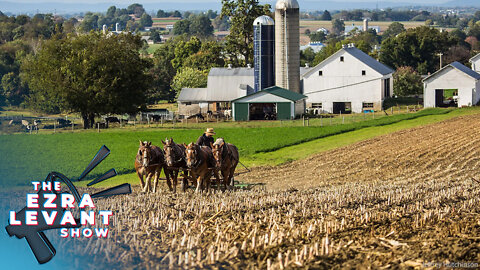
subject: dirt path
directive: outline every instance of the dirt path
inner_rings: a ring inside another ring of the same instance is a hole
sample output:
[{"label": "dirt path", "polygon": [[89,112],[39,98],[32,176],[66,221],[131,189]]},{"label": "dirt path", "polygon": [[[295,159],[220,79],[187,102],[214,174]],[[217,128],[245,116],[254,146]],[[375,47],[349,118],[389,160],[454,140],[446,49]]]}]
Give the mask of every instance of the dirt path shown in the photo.
[{"label": "dirt path", "polygon": [[472,115],[453,119],[423,127],[414,128],[378,137],[312,156],[306,159],[275,167],[267,167],[257,168],[250,173],[242,175],[242,180],[249,182],[266,183],[269,189],[278,190],[292,187],[299,188],[308,188],[342,183],[347,182],[394,181],[407,178],[411,181],[423,181],[435,179],[467,179],[480,176],[480,115]]}]

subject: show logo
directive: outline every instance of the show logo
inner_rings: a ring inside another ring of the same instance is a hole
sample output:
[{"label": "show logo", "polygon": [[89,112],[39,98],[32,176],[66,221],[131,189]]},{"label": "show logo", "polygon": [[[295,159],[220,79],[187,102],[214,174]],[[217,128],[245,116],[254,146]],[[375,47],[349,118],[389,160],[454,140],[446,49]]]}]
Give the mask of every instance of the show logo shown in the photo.
[{"label": "show logo", "polygon": [[[6,228],[7,233],[20,239],[25,238],[38,262],[42,264],[51,260],[57,252],[43,231],[54,229],[60,229],[61,238],[82,236],[88,238],[95,236],[100,238],[108,237],[108,227],[101,228],[97,227],[92,229],[87,227],[80,229],[86,225],[95,226],[97,221],[104,226],[108,226],[113,213],[109,210],[94,211],[95,205],[92,199],[131,193],[131,184],[122,184],[93,194],[85,193],[81,196],[71,180],[61,173],[51,171],[43,182],[32,182],[34,192],[26,195],[26,207],[17,212],[10,210],[9,219],[9,224]],[[104,144],[100,149],[87,167],[76,181],[81,181],[99,164],[109,155],[110,151]],[[91,186],[117,175],[115,169],[111,169],[103,175],[88,183],[87,186]],[[65,188],[61,187],[63,182]]]}]

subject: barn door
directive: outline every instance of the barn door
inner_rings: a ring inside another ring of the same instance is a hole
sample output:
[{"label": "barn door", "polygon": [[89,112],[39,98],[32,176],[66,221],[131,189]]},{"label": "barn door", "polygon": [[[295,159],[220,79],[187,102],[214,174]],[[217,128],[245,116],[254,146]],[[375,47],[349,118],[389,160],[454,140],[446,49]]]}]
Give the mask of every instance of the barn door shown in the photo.
[{"label": "barn door", "polygon": [[235,121],[248,121],[249,108],[249,104],[247,103],[235,103],[234,110],[235,110],[234,113]]},{"label": "barn door", "polygon": [[442,89],[436,89],[435,92],[435,107],[444,107],[444,102],[443,104],[444,96],[444,90]]},{"label": "barn door", "polygon": [[291,103],[289,102],[280,102],[278,103],[277,104],[277,120],[287,120],[291,119]]}]

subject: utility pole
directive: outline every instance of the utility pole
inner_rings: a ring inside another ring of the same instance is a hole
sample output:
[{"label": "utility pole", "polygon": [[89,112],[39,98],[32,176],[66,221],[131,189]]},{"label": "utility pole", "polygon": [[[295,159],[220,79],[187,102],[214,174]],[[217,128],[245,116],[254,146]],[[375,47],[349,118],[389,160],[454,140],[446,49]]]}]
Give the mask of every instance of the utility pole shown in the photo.
[{"label": "utility pole", "polygon": [[439,53],[437,55],[439,56],[440,66],[440,70],[442,67],[442,59],[443,53]]}]

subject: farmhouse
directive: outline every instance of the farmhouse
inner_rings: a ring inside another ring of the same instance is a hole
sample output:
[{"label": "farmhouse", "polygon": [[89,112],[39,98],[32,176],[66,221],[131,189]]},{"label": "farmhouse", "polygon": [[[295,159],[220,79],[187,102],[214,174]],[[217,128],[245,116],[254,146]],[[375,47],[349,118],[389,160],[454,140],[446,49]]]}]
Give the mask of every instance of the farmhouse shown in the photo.
[{"label": "farmhouse", "polygon": [[427,77],[423,80],[424,86],[424,107],[447,107],[452,106],[456,107],[476,105],[480,99],[480,74],[465,66],[458,62],[453,62]]},{"label": "farmhouse", "polygon": [[480,53],[476,55],[471,58],[470,58],[469,62],[470,62],[472,66],[472,70],[473,70],[478,73],[480,73]]},{"label": "farmhouse", "polygon": [[392,75],[394,70],[377,61],[357,48],[352,44],[344,47],[307,72],[302,75],[303,81],[303,94],[308,97],[306,106],[318,112],[339,113],[349,113],[353,112],[358,113],[368,110],[381,110],[383,100],[392,95],[393,82]]},{"label": "farmhouse", "polygon": [[233,107],[233,119],[236,121],[259,120],[284,120],[293,119],[297,116],[299,116],[305,112],[305,102],[306,96],[277,86],[273,86],[237,99],[232,101]]}]

